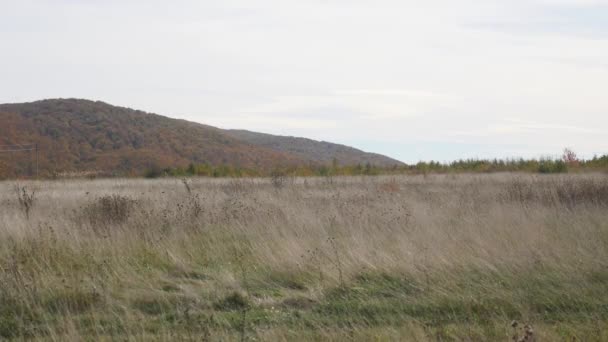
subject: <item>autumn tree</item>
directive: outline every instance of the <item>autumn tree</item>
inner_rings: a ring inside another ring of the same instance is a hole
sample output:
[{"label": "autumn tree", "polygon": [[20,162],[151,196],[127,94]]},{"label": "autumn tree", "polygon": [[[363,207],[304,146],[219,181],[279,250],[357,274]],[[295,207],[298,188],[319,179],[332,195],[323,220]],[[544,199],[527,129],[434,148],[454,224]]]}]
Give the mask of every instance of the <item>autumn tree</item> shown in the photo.
[{"label": "autumn tree", "polygon": [[580,162],[577,155],[573,150],[569,148],[565,148],[563,152],[562,159],[565,162],[568,167],[575,167],[579,166]]}]

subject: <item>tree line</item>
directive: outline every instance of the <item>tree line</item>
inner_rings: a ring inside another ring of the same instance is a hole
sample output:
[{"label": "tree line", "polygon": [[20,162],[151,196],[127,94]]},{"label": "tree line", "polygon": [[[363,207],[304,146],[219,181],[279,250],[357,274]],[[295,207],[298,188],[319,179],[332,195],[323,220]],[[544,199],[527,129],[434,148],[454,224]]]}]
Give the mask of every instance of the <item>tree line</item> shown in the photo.
[{"label": "tree line", "polygon": [[340,176],[409,174],[450,173],[480,173],[513,172],[539,173],[544,174],[574,172],[608,172],[608,154],[587,159],[578,158],[575,153],[567,148],[561,158],[551,158],[529,159],[520,158],[514,159],[463,159],[450,162],[422,161],[415,164],[407,164],[384,167],[376,166],[369,163],[347,166],[339,165],[336,159],[331,165],[323,165],[313,164],[280,168],[269,170],[260,170],[244,168],[228,165],[191,164],[186,167],[180,167],[160,169],[148,169],[143,176],[150,178],[165,176],[181,177],[186,176],[225,177],[267,177],[277,173],[282,175],[303,177],[312,176]]}]

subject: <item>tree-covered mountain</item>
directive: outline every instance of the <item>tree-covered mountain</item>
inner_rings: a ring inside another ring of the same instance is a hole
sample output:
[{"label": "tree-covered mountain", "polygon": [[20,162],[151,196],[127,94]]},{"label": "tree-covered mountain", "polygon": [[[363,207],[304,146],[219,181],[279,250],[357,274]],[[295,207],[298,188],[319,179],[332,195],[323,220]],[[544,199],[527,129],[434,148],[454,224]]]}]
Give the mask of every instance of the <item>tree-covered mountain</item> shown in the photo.
[{"label": "tree-covered mountain", "polygon": [[340,165],[345,166],[361,164],[370,164],[384,167],[403,164],[401,162],[379,154],[366,152],[344,145],[298,137],[286,136],[280,136],[255,132],[244,130],[227,130],[226,132],[231,136],[242,141],[279,152],[287,153],[300,159],[318,163],[329,164],[335,161]]},{"label": "tree-covered mountain", "polygon": [[[20,104],[0,104],[0,145],[36,143],[39,149],[38,155],[40,175],[48,175],[69,172],[81,172],[90,171],[121,174],[140,174],[152,168],[184,167],[190,164],[227,165],[232,167],[259,170],[268,170],[280,167],[330,163],[335,157],[340,164],[363,164],[368,163],[386,165],[398,162],[388,158],[359,151],[345,146],[299,138],[276,137],[252,132],[228,131],[202,124],[170,118],[127,108],[114,106],[102,102],[77,99],[53,99]],[[10,177],[31,174],[34,163],[34,152],[23,151],[11,153],[0,153],[0,177]]]}]

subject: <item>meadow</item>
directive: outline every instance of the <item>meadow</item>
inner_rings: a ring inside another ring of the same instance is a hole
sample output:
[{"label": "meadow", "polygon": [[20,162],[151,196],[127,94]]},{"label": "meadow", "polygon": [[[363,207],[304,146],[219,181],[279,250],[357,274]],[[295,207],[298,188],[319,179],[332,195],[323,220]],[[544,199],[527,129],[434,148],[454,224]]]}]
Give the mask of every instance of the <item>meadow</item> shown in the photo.
[{"label": "meadow", "polygon": [[270,340],[381,341],[608,341],[608,174],[533,174],[499,173],[494,174],[469,174],[329,177],[233,179],[190,178],[73,180],[0,182],[0,340],[78,341],[83,340],[209,340],[265,341]]}]

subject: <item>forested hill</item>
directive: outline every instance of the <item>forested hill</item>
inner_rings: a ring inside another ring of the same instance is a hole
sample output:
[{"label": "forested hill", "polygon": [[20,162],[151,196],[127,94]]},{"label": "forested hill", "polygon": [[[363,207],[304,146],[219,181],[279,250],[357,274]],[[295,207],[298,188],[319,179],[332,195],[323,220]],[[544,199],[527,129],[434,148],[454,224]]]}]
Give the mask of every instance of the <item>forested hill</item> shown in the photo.
[{"label": "forested hill", "polygon": [[[226,165],[231,167],[258,170],[268,170],[279,167],[308,165],[312,163],[325,164],[335,158],[341,163],[363,164],[382,161],[375,155],[371,160],[369,154],[354,149],[347,154],[343,152],[345,147],[327,143],[314,144],[305,139],[301,148],[307,153],[298,153],[298,141],[290,139],[269,145],[267,139],[251,139],[231,131],[226,131],[211,126],[171,118],[122,107],[113,106],[102,102],[77,99],[54,99],[18,104],[0,104],[0,145],[7,145],[27,143],[37,143],[39,147],[39,168],[42,175],[90,171],[120,174],[140,174],[152,168],[184,167],[189,164]],[[33,152],[0,153],[0,177],[11,177],[32,173]],[[386,162],[400,163],[387,158]],[[343,162],[339,159],[348,155]],[[316,150],[310,150],[313,144]]]},{"label": "forested hill", "polygon": [[241,130],[227,130],[228,134],[235,138],[257,146],[263,147],[280,152],[284,152],[301,159],[327,164],[335,162],[343,166],[355,165],[359,164],[363,165],[368,164],[384,167],[403,164],[398,161],[380,154],[369,153],[344,145],[298,137],[284,136],[280,136]]}]

